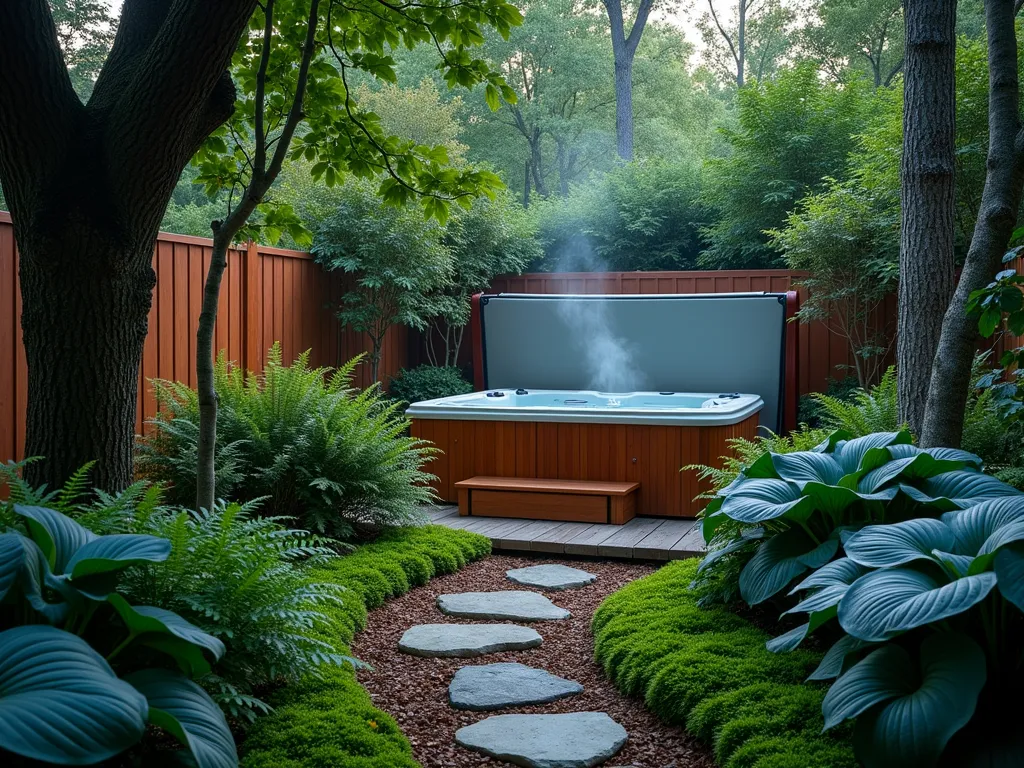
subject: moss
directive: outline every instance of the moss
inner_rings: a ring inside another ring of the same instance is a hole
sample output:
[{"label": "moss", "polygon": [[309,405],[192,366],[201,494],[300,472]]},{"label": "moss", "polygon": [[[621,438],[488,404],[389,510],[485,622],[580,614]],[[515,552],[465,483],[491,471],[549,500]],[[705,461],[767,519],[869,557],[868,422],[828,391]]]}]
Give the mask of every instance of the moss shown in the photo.
[{"label": "moss", "polygon": [[[255,722],[241,747],[242,768],[418,768],[409,744],[393,719],[373,706],[366,691],[359,685],[350,667],[324,670],[301,683],[283,688],[272,699],[275,710]],[[346,588],[341,603],[320,608],[329,618],[329,623],[322,636],[344,654],[354,635],[365,626],[368,610],[429,580],[434,574],[451,572],[490,552],[490,541],[481,535],[434,526],[393,530],[376,541],[310,571],[311,581],[328,581]]]},{"label": "moss", "polygon": [[690,586],[696,574],[697,560],[673,563],[609,596],[594,614],[595,656],[620,691],[643,696],[648,707],[668,723],[685,725],[697,738],[714,747],[716,759],[723,768],[844,768],[856,766],[846,730],[822,736],[821,704],[825,689],[822,685],[802,683],[820,660],[820,655],[802,650],[775,655],[764,648],[769,635],[724,608],[701,608]]}]

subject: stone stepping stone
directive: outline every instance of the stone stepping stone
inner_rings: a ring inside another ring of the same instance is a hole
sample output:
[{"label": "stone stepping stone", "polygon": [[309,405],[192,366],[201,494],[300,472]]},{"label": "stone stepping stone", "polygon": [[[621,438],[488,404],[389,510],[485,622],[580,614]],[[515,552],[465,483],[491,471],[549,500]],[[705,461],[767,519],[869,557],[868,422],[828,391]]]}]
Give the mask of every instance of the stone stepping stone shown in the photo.
[{"label": "stone stepping stone", "polygon": [[563,590],[581,587],[591,584],[596,580],[597,576],[586,571],[558,564],[545,564],[506,571],[507,578],[520,585],[549,590]]},{"label": "stone stepping stone", "polygon": [[543,670],[516,663],[495,663],[485,665],[465,667],[458,670],[449,687],[449,699],[452,706],[458,709],[481,711],[493,710],[506,707],[548,703],[583,692],[583,686],[577,682],[560,677]]},{"label": "stone stepping stone", "polygon": [[493,716],[458,730],[455,737],[460,746],[527,768],[589,768],[603,764],[620,751],[627,741],[627,731],[603,712],[580,712],[565,714],[510,714]]},{"label": "stone stepping stone", "polygon": [[570,612],[553,604],[548,598],[536,592],[524,591],[499,591],[495,592],[476,592],[442,595],[437,598],[437,603],[440,610],[447,615],[463,618],[521,621],[555,620],[569,618]]},{"label": "stone stepping stone", "polygon": [[474,625],[444,624],[426,624],[412,627],[405,632],[399,642],[399,650],[414,655],[425,657],[448,657],[469,658],[497,652],[534,648],[542,643],[542,636],[531,628],[508,624]]}]

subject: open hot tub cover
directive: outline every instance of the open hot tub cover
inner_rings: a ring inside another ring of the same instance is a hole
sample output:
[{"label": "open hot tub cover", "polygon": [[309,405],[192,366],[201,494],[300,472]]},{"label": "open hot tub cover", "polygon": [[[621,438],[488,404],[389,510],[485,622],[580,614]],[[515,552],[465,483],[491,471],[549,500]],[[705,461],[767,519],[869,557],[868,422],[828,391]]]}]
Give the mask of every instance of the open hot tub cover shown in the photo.
[{"label": "open hot tub cover", "polygon": [[474,364],[477,387],[481,389],[515,388],[564,390],[702,392],[758,394],[764,399],[760,424],[777,432],[796,426],[796,322],[787,322],[796,310],[796,293],[738,293],[734,294],[639,295],[555,295],[515,294],[477,295],[473,303]]}]

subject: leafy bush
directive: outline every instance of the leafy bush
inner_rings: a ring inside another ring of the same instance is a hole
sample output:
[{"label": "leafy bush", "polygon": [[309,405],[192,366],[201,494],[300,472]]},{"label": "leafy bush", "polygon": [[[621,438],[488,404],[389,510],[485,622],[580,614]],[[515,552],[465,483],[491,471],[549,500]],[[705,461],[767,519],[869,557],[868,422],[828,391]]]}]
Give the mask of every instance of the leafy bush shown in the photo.
[{"label": "leafy bush", "polygon": [[[169,540],[135,533],[98,536],[54,509],[16,504],[13,508],[21,528],[0,535],[0,600],[4,600],[2,625],[13,628],[0,632],[0,700],[6,709],[0,734],[0,749],[34,760],[66,764],[93,764],[112,757],[139,742],[149,725],[160,727],[181,742],[199,768],[237,764],[236,747],[224,716],[208,695],[189,678],[201,678],[210,672],[210,658],[219,659],[226,649],[220,641],[169,610],[151,605],[133,605],[117,591],[119,575],[133,565],[164,562],[173,551]],[[181,671],[167,669],[172,661]]]},{"label": "leafy bush", "polygon": [[[215,368],[215,386],[219,398],[216,458],[218,495],[243,502],[267,496],[266,509],[271,516],[297,518],[304,528],[345,538],[358,531],[406,524],[423,519],[418,507],[434,498],[426,482],[432,477],[420,468],[434,449],[404,434],[409,424],[376,386],[358,393],[350,385],[357,358],[336,371],[308,368],[308,353],[302,354],[290,367],[282,364],[279,345],[271,348],[263,375],[246,375],[220,357]],[[170,500],[181,505],[194,505],[199,411],[197,394],[184,384],[160,380],[153,382],[162,410],[151,422],[154,432],[139,445],[138,466],[149,479],[169,485]]]},{"label": "leafy bush", "polygon": [[409,404],[428,400],[473,392],[473,385],[464,378],[460,370],[453,366],[440,367],[429,365],[422,365],[412,369],[403,369],[390,382],[390,393],[393,397]]},{"label": "leafy bush", "polygon": [[[354,678],[351,668],[330,668],[318,679],[310,678],[297,685],[288,685],[273,697],[274,711],[256,721],[242,746],[244,768],[416,768],[410,747],[391,717],[376,708]],[[347,645],[366,622],[367,610],[426,582],[435,575],[452,572],[490,553],[490,540],[476,534],[431,525],[393,530],[346,556],[324,561],[315,571],[316,578],[339,586],[360,599],[345,599],[324,609],[332,618],[322,637],[341,654],[349,653]]]},{"label": "leafy bush", "polygon": [[824,721],[819,710],[825,691],[820,687],[800,684],[821,658],[818,654],[802,650],[783,655],[771,654],[764,645],[769,636],[729,610],[717,607],[701,608],[697,593],[690,587],[698,565],[695,560],[671,563],[652,575],[633,582],[607,598],[594,614],[595,656],[615,685],[625,693],[643,696],[648,706],[663,720],[683,726],[714,749],[716,761],[725,768],[746,766],[786,768],[853,768],[856,764],[844,734],[820,736]]},{"label": "leafy bush", "polygon": [[898,418],[897,378],[895,368],[890,366],[885,372],[878,384],[869,390],[857,389],[849,393],[846,397],[815,393],[810,396],[817,402],[819,412],[818,416],[821,427],[833,430],[844,430],[857,437],[877,432],[893,432],[901,428]]}]

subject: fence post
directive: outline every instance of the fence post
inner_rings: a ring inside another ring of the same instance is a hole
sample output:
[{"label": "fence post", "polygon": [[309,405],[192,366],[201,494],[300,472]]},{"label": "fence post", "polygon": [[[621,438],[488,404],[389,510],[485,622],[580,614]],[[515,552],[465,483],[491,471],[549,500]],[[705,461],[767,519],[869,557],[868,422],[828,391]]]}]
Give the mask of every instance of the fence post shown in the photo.
[{"label": "fence post", "polygon": [[256,372],[262,370],[262,355],[265,350],[262,337],[263,333],[262,314],[262,279],[261,258],[258,245],[250,240],[247,244],[245,254],[245,299],[244,303],[245,355],[244,367],[248,370]]}]

